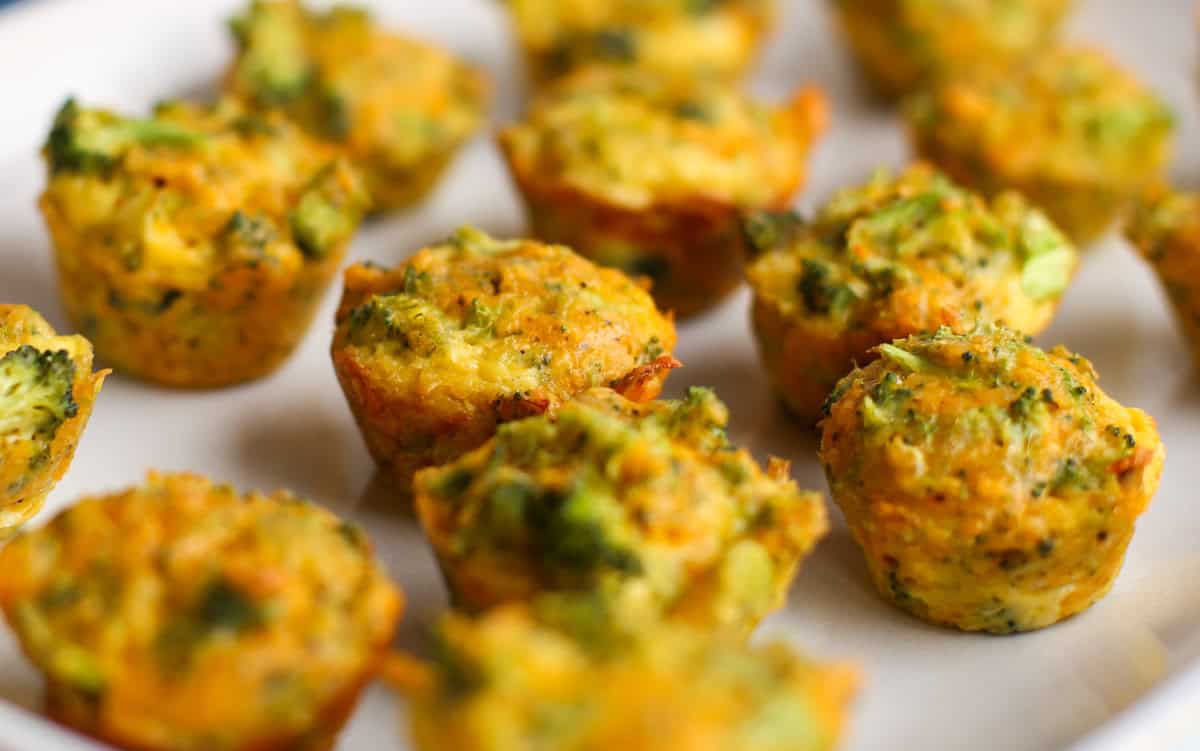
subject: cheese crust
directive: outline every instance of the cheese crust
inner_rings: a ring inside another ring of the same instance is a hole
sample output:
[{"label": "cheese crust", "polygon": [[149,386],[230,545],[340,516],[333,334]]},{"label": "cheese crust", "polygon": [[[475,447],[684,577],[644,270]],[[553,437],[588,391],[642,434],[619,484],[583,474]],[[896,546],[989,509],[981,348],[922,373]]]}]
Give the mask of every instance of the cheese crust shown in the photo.
[{"label": "cheese crust", "polygon": [[924,620],[965,630],[1004,633],[1042,628],[1087,609],[1108,591],[1119,572],[1137,520],[1157,491],[1165,454],[1152,418],[1139,410],[1123,407],[1099,389],[1091,363],[1060,348],[1044,352],[1009,330],[985,327],[966,335],[943,330],[881,345],[878,360],[846,377],[837,388],[822,426],[820,457],[834,497],[865,556],[876,587],[885,598]]}]

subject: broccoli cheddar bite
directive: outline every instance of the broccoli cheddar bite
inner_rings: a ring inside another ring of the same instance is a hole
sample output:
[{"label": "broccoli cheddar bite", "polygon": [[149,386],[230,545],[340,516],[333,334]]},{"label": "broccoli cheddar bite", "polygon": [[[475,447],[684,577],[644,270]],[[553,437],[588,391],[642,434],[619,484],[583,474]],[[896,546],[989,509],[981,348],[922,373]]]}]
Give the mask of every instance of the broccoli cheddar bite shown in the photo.
[{"label": "broccoli cheddar bite", "polygon": [[37,313],[25,305],[0,305],[0,540],[39,511],[46,496],[66,471],[108,371],[92,373],[92,345],[81,336],[61,336]]},{"label": "broccoli cheddar bite", "polygon": [[226,80],[226,90],[255,109],[280,109],[315,136],[340,146],[364,175],[376,210],[400,209],[419,200],[433,187],[461,145],[471,137],[483,122],[489,87],[485,75],[441,49],[379,28],[364,9],[340,4],[324,12],[311,11],[295,0],[253,0],[248,9],[230,23],[239,51]]},{"label": "broccoli cheddar bite", "polygon": [[634,403],[607,389],[590,390],[553,414],[503,425],[493,441],[452,464],[420,473],[415,483],[417,510],[457,604],[475,611],[549,592],[596,592],[618,616],[647,612],[735,635],[747,635],[762,618],[780,606],[800,562],[827,529],[824,506],[819,494],[800,491],[787,476],[787,463],[775,459],[765,473],[748,453],[731,446],[724,432],[728,411],[710,390],[692,388],[685,400]]},{"label": "broccoli cheddar bite", "polygon": [[1191,344],[1196,364],[1200,368],[1200,194],[1159,193],[1141,201],[1126,231],[1127,236],[1155,271],[1175,311],[1180,326]]},{"label": "broccoli cheddar bite", "polygon": [[727,86],[705,82],[671,82],[642,75],[589,70],[565,79],[535,102],[526,120],[505,130],[500,139],[511,170],[527,204],[534,233],[543,240],[565,243],[597,262],[650,278],[659,305],[685,316],[715,304],[741,282],[742,254],[737,218],[739,208],[784,208],[804,178],[810,146],[824,127],[826,104],[819,92],[806,90],[785,106],[775,107],[754,102]]},{"label": "broccoli cheddar bite", "polygon": [[865,555],[874,582],[884,597],[923,620],[964,629],[1005,633],[1042,628],[1085,610],[1108,591],[1119,571],[1137,519],[1156,492],[1165,455],[1152,418],[1139,410],[1124,407],[1101,392],[1089,362],[1060,348],[1045,353],[1003,328],[982,328],[964,336],[944,330],[879,346],[879,359],[843,380],[830,400],[829,415],[823,424],[820,456],[834,496]]},{"label": "broccoli cheddar bite", "polygon": [[579,68],[594,65],[610,67],[634,67],[673,77],[708,77],[733,81],[741,76],[757,56],[762,38],[773,22],[776,0],[506,0],[532,79],[540,84]]},{"label": "broccoli cheddar bite", "polygon": [[53,238],[63,302],[78,328],[93,342],[100,357],[125,373],[170,386],[217,387],[254,379],[270,373],[288,357],[302,337],[355,232],[367,202],[360,180],[348,165],[279,116],[250,116],[231,104],[204,106],[179,103],[160,105],[152,119],[130,119],[102,110],[83,109],[70,100],[59,112],[43,152],[50,179],[39,203]]},{"label": "broccoli cheddar bite", "polygon": [[1062,48],[1032,58],[1026,65],[1008,70],[987,69],[953,75],[906,103],[911,138],[918,152],[963,183],[990,195],[1006,189],[1019,190],[1080,244],[1103,233],[1141,190],[1160,179],[1169,155],[1173,118],[1163,101],[1102,53],[1086,49]]},{"label": "broccoli cheddar bite", "polygon": [[966,331],[979,322],[999,322],[1032,335],[1041,331],[1050,321],[1077,265],[1076,250],[1041,213],[1031,208],[1017,194],[1003,194],[988,202],[920,164],[893,178],[882,172],[864,186],[841,192],[809,221],[790,213],[749,215],[744,227],[750,244],[759,254],[747,271],[754,293],[753,320],[761,354],[773,384],[787,405],[803,420],[816,421],[825,397],[842,376],[871,357],[872,346],[943,325]]},{"label": "broccoli cheddar bite", "polygon": [[992,66],[1001,70],[1041,51],[1055,39],[1062,20],[1072,4],[1072,0],[862,0],[830,0],[847,41],[873,83],[885,94],[896,95],[908,92],[920,85],[964,69]]},{"label": "broccoli cheddar bite", "polygon": [[282,751],[286,749],[328,749],[388,649],[403,601],[373,559],[369,542],[359,530],[285,492],[243,495],[194,475],[151,475],[144,486],[80,502],[38,531],[22,535],[0,552],[0,603],[27,656],[47,678],[47,708],[52,717],[84,733],[121,747],[149,751]]},{"label": "broccoli cheddar bite", "polygon": [[779,643],[750,648],[677,625],[660,624],[631,635],[597,634],[577,617],[573,628],[540,624],[544,614],[510,606],[475,622],[458,615],[447,616],[440,624],[437,657],[423,686],[414,692],[409,717],[418,750],[427,751],[527,751],[538,748],[559,751],[652,751],[668,748],[674,751],[831,751],[836,745],[858,678],[853,668],[817,664]]},{"label": "broccoli cheddar bite", "polygon": [[348,269],[331,355],[337,375],[369,449],[381,467],[395,477],[403,494],[408,493],[415,470],[451,461],[489,440],[499,423],[552,410],[580,391],[608,384],[639,400],[655,398],[669,370],[679,365],[669,356],[677,338],[672,320],[658,312],[646,291],[620,272],[596,267],[567,248],[521,240],[499,241],[471,228],[463,228],[447,242],[424,250],[391,271],[367,264]]}]

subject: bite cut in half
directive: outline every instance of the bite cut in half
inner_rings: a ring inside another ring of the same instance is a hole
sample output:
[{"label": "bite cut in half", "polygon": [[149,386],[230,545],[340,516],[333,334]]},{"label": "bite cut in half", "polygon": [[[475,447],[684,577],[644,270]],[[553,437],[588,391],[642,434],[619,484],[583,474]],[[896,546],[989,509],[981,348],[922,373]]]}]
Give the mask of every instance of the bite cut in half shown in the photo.
[{"label": "bite cut in half", "polygon": [[0,540],[9,535],[41,509],[46,497],[69,467],[95,401],[108,371],[93,372],[91,344],[82,336],[59,336],[51,325],[34,310],[24,305],[0,305]]}]

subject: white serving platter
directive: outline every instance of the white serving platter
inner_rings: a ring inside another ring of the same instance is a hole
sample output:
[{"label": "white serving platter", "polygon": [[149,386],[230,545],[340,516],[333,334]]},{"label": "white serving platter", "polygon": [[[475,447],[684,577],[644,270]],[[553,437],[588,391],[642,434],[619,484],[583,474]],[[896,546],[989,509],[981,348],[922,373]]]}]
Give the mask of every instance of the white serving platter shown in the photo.
[{"label": "white serving platter", "polygon": [[[966,750],[1183,751],[1200,745],[1200,382],[1150,273],[1115,236],[1093,247],[1044,345],[1062,343],[1094,360],[1109,393],[1156,416],[1169,453],[1161,491],[1140,526],[1114,593],[1086,614],[1040,633],[1005,637],[966,635],[929,627],[890,608],[874,595],[854,543],[839,526],[806,564],[783,611],[769,619],[759,638],[784,638],[819,656],[857,661],[867,676],[844,747],[848,751]],[[344,404],[327,357],[337,292],[331,289],[320,318],[296,356],[277,375],[253,385],[206,393],[175,393],[116,376],[108,380],[70,472],[53,494],[46,516],[82,495],[137,483],[148,468],[200,471],[247,488],[289,487],[364,524],[411,601],[397,644],[419,650],[425,628],[446,604],[435,566],[412,520],[392,509]],[[0,13],[0,301],[29,303],[67,329],[55,286],[46,234],[33,204],[44,180],[35,154],[55,108],[72,92],[88,102],[138,110],[163,97],[206,94],[229,54],[223,22],[238,0],[32,0]],[[765,96],[781,96],[796,84],[819,83],[833,99],[834,125],[816,153],[810,184],[798,205],[809,209],[836,189],[861,179],[879,165],[902,165],[908,153],[894,114],[867,96],[826,15],[827,0],[792,0],[753,86]],[[748,296],[744,290],[718,309],[681,327],[680,357],[688,366],[670,378],[671,396],[693,384],[712,385],[732,408],[731,436],[759,454],[790,458],[803,486],[825,489],[811,435],[783,416],[759,368],[747,321]],[[1190,0],[1080,0],[1069,35],[1106,46],[1168,98],[1179,115],[1179,151],[1172,175],[1181,186],[1200,188],[1200,134],[1195,87],[1195,30]],[[521,209],[491,140],[483,137],[469,147],[435,195],[420,209],[370,224],[353,247],[350,257],[392,263],[466,222],[505,236],[523,232]],[[373,3],[384,20],[452,47],[490,68],[499,88],[494,122],[510,120],[520,111],[524,88],[500,9],[493,0],[393,0]],[[7,632],[0,628],[0,751],[74,751],[95,746],[38,718],[40,684]],[[379,686],[369,692],[338,746],[345,751],[409,750],[397,701]]]}]

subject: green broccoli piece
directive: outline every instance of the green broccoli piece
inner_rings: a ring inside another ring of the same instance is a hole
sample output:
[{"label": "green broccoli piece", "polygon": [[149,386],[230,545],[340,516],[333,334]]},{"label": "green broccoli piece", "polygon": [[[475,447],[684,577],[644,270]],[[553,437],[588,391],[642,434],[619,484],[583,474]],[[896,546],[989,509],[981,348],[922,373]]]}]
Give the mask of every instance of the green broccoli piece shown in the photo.
[{"label": "green broccoli piece", "polygon": [[643,573],[642,562],[635,552],[612,539],[606,526],[599,506],[603,501],[585,488],[580,488],[569,494],[550,491],[521,504],[521,514],[531,533],[534,549],[547,569],[568,578],[590,579],[605,571],[613,571],[623,575],[635,575]]},{"label": "green broccoli piece", "polygon": [[0,437],[22,440],[52,440],[62,424],[78,414],[78,405],[74,398],[73,389],[76,366],[66,351],[42,351],[30,345],[23,345],[0,358]]},{"label": "green broccoli piece", "polygon": [[782,247],[790,243],[804,223],[799,215],[790,211],[754,211],[743,215],[741,223],[742,235],[751,257]]},{"label": "green broccoli piece", "polygon": [[802,272],[797,287],[807,309],[813,313],[839,315],[854,303],[857,297],[848,285],[833,280],[833,266],[821,260],[805,258],[802,263]]},{"label": "green broccoli piece", "polygon": [[886,343],[878,346],[878,351],[883,358],[910,371],[919,373],[928,372],[934,368],[926,359],[918,355],[893,344]]},{"label": "green broccoli piece", "polygon": [[290,217],[290,224],[295,243],[304,255],[313,259],[323,259],[353,236],[358,227],[368,202],[365,192],[356,184],[350,188],[338,176],[338,166],[335,162],[319,172],[304,191]]},{"label": "green broccoli piece", "polygon": [[167,121],[156,119],[129,119],[106,111],[80,108],[74,99],[68,99],[58,112],[43,151],[52,174],[63,172],[104,173],[112,169],[129,149],[136,145],[171,147],[185,149],[198,147],[204,140],[203,135]]},{"label": "green broccoli piece", "polygon": [[276,239],[275,227],[266,217],[248,215],[240,210],[234,213],[220,235],[220,245],[229,258],[241,261],[250,265],[260,264],[266,256],[268,246]]},{"label": "green broccoli piece", "polygon": [[1019,248],[1023,261],[1021,280],[1023,290],[1036,301],[1058,297],[1063,293],[1069,284],[1076,264],[1076,252],[1059,230],[1041,213],[1031,212],[1023,220],[1018,236]]},{"label": "green broccoli piece", "polygon": [[245,14],[229,20],[229,26],[242,53],[236,74],[259,103],[268,106],[282,106],[292,103],[305,93],[313,79],[312,66],[307,54],[303,28],[304,18],[288,5],[255,0]]},{"label": "green broccoli piece", "polygon": [[349,136],[353,126],[353,121],[350,103],[342,93],[332,88],[323,88],[317,99],[316,129],[327,139],[338,142],[344,142]]}]

